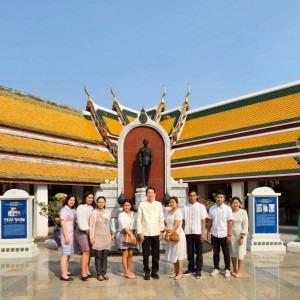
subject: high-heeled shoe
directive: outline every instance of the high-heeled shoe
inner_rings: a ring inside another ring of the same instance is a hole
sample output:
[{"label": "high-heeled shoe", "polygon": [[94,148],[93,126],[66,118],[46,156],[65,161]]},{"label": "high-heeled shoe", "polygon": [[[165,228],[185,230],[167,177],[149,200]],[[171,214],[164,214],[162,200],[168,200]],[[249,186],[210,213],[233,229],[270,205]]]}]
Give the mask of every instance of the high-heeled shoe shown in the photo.
[{"label": "high-heeled shoe", "polygon": [[60,275],[60,280],[65,281],[73,281],[73,278],[67,277],[69,278],[65,278],[61,276]]},{"label": "high-heeled shoe", "polygon": [[90,276],[82,276],[81,279],[83,281],[87,281],[89,277]]}]

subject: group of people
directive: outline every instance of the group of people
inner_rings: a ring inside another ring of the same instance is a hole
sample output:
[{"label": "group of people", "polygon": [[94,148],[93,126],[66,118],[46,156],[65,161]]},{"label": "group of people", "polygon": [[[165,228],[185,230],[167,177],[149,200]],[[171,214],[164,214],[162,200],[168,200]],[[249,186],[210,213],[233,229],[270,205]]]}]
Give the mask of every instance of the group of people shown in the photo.
[{"label": "group of people", "polygon": [[[156,194],[154,187],[147,187],[146,192],[147,201],[140,202],[137,213],[130,199],[125,199],[122,205],[123,210],[118,217],[119,229],[120,233],[118,239],[119,248],[122,252],[122,264],[125,278],[134,279],[135,275],[131,270],[133,253],[139,243],[142,247],[144,274],[144,280],[159,279],[160,240],[164,238],[166,242],[165,249],[166,260],[172,262],[174,266],[174,272],[168,276],[178,281],[185,275],[195,274],[196,278],[200,280],[203,262],[202,247],[205,236],[207,218],[207,240],[211,242],[213,250],[213,260],[214,268],[210,275],[214,276],[219,275],[220,249],[222,249],[225,265],[225,277],[235,276],[240,278],[244,257],[246,253],[246,239],[248,231],[248,219],[247,212],[241,208],[241,200],[237,197],[232,198],[230,207],[224,203],[225,195],[222,191],[218,191],[215,196],[216,204],[210,208],[208,214],[205,206],[197,201],[197,194],[195,190],[188,191],[189,203],[183,207],[183,213],[178,207],[178,197],[172,196],[169,201],[169,209],[164,217],[162,204],[155,200]],[[111,224],[111,216],[109,211],[105,209],[106,199],[102,196],[98,197],[95,202],[92,192],[86,192],[81,203],[77,208],[77,199],[70,194],[66,199],[63,208],[60,213],[62,232],[61,236],[62,244],[61,275],[60,279],[66,281],[72,281],[72,274],[67,271],[71,254],[75,254],[77,243],[82,254],[80,262],[81,270],[81,280],[86,281],[92,275],[89,268],[91,249],[95,256],[95,266],[98,281],[108,280],[107,269],[107,259],[109,250],[114,239],[114,233]],[[188,262],[187,270],[183,271],[183,264],[186,257]],[[230,273],[230,255],[234,271]],[[150,269],[149,261],[150,253],[152,257],[152,264]]]}]

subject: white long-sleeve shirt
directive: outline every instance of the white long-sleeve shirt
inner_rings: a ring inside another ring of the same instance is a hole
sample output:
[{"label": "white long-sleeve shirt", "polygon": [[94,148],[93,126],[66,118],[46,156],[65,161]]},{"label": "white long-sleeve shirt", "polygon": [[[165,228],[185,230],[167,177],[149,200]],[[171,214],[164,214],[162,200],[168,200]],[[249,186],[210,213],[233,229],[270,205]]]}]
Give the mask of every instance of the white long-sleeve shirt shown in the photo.
[{"label": "white long-sleeve shirt", "polygon": [[76,211],[76,222],[80,230],[85,231],[90,229],[89,223],[92,212],[95,209],[90,205],[84,204],[80,204],[82,205],[79,205]]},{"label": "white long-sleeve shirt", "polygon": [[162,206],[160,202],[154,200],[151,202],[147,200],[148,201],[142,202],[139,205],[137,220],[137,232],[138,234],[142,234],[145,236],[155,236],[160,235],[160,232],[164,230],[164,219],[163,210]]}]

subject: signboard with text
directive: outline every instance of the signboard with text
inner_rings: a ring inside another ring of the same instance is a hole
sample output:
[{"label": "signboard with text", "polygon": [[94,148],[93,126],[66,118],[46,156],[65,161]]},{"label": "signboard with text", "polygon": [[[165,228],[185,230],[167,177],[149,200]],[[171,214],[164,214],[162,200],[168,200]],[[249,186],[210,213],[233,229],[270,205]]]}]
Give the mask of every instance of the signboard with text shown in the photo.
[{"label": "signboard with text", "polygon": [[4,200],[4,198],[1,202],[1,239],[20,239],[27,238],[27,200]]},{"label": "signboard with text", "polygon": [[254,206],[255,228],[255,233],[272,234],[274,234],[278,232],[277,225],[277,197],[254,197]]}]

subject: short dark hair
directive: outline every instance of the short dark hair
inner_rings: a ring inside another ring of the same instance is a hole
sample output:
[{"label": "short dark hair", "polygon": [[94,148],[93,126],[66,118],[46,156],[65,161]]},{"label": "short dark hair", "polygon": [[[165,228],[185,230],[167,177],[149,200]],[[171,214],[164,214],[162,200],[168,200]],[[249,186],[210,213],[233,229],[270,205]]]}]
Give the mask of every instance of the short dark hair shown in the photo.
[{"label": "short dark hair", "polygon": [[131,206],[130,210],[134,212],[136,212],[136,210],[133,204],[131,199],[124,199],[123,203],[122,201],[122,205],[123,207],[125,203],[129,203]]},{"label": "short dark hair", "polygon": [[215,195],[215,196],[220,195],[224,195],[222,196],[226,197],[226,195],[224,191],[220,190],[218,190]]},{"label": "short dark hair", "polygon": [[178,205],[178,198],[175,196],[171,196],[169,199],[169,203],[171,199],[172,200],[173,199]]},{"label": "short dark hair", "polygon": [[78,201],[76,197],[74,195],[71,194],[67,195],[67,196],[63,202],[63,206],[67,205],[69,200],[74,197],[75,198],[75,202],[73,207],[71,208],[76,208],[78,205]]},{"label": "short dark hair", "polygon": [[238,197],[236,196],[232,198],[230,202],[230,206],[234,200],[238,200],[238,202],[242,205],[241,199]]},{"label": "short dark hair", "polygon": [[146,195],[149,189],[150,190],[154,190],[152,191],[156,192],[155,188],[151,186],[148,186],[146,189]]},{"label": "short dark hair", "polygon": [[190,191],[189,189],[188,196],[192,193],[196,193],[197,196],[197,192],[193,189],[191,189]]}]

